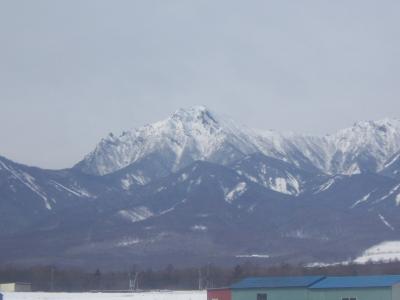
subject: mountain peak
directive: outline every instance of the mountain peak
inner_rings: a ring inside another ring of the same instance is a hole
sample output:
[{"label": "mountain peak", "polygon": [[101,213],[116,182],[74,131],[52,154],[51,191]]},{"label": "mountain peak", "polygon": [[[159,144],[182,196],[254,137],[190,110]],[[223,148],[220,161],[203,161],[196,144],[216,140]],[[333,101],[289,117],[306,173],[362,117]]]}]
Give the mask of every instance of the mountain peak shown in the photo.
[{"label": "mountain peak", "polygon": [[175,171],[197,160],[215,161],[227,163],[241,157],[245,153],[251,153],[257,150],[248,138],[242,127],[237,126],[234,122],[224,118],[218,118],[206,106],[194,106],[186,109],[179,109],[167,119],[135,129],[124,135],[117,137],[110,135],[99,143],[94,151],[90,153],[76,166],[84,172],[90,174],[103,175],[114,172],[131,164],[151,154],[158,155],[160,161],[171,171]]},{"label": "mountain peak", "polygon": [[376,121],[367,121],[357,122],[351,127],[339,131],[335,134],[324,137],[306,136],[273,132],[262,133],[247,128],[226,117],[214,113],[205,106],[199,105],[177,110],[168,119],[137,128],[118,136],[110,135],[101,141],[93,152],[88,155],[77,166],[80,170],[90,174],[103,175],[114,172],[150,155],[156,157],[169,171],[176,171],[198,160],[228,164],[249,154],[258,152],[271,157],[282,160],[313,172],[317,170],[331,174],[353,174],[357,172],[374,172],[380,170],[388,159],[400,149],[400,120],[388,118]]},{"label": "mountain peak", "polygon": [[185,122],[194,122],[198,121],[207,122],[218,123],[214,114],[205,106],[200,105],[198,106],[193,106],[189,108],[185,109],[182,108],[176,111],[171,117],[171,119],[178,120]]},{"label": "mountain peak", "polygon": [[191,113],[203,113],[209,111],[209,110],[206,106],[202,105],[195,105],[188,108],[181,108],[176,111],[175,114],[178,113],[178,114],[182,112]]},{"label": "mountain peak", "polygon": [[362,129],[369,128],[373,128],[378,129],[384,127],[391,127],[400,128],[400,119],[394,118],[383,118],[385,119],[375,120],[359,121],[354,123],[353,128],[358,128]]}]

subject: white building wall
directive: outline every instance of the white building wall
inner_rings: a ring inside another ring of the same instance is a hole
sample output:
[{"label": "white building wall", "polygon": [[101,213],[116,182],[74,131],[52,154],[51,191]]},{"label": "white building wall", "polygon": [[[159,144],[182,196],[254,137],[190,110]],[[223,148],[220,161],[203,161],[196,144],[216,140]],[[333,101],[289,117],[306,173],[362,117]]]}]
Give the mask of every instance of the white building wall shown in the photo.
[{"label": "white building wall", "polygon": [[4,284],[0,284],[0,291],[3,292],[15,292],[15,283],[2,283]]},{"label": "white building wall", "polygon": [[0,283],[0,291],[3,292],[30,292],[31,290],[31,284],[23,283]]}]

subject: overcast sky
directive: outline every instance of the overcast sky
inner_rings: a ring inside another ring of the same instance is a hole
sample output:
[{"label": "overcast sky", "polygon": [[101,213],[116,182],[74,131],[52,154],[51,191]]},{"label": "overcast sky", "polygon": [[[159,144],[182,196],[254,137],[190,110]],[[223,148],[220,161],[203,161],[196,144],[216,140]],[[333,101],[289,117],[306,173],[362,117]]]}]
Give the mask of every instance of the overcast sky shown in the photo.
[{"label": "overcast sky", "polygon": [[314,0],[239,1],[231,0],[158,0],[107,0],[47,0],[0,0],[0,154],[20,162],[48,168],[59,168],[71,166],[92,150],[100,138],[111,132],[116,133],[165,118],[179,108],[202,104],[217,112],[226,114],[251,127],[318,134],[325,134],[350,125],[358,120],[400,117],[400,0],[378,0]]}]

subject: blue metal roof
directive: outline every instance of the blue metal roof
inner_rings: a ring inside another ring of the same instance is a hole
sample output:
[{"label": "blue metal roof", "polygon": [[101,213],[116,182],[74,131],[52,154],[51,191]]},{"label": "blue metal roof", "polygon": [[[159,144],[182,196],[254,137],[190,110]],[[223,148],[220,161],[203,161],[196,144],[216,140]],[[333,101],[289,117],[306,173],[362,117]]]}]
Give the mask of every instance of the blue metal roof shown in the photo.
[{"label": "blue metal roof", "polygon": [[400,283],[400,275],[383,275],[379,276],[347,276],[327,277],[311,286],[310,289],[318,289],[341,288],[356,288],[379,287],[388,287],[392,286],[397,283]]},{"label": "blue metal roof", "polygon": [[241,281],[230,286],[233,289],[241,289],[262,288],[271,288],[294,287],[307,287],[315,283],[324,278],[323,276],[298,276],[294,277],[253,277],[244,279]]}]

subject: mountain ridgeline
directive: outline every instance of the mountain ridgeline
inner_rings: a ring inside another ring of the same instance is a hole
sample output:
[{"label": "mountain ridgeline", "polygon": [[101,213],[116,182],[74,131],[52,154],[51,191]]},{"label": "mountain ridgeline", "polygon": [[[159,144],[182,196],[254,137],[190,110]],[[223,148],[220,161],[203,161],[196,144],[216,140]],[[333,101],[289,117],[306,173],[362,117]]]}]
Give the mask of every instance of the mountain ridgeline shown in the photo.
[{"label": "mountain ridgeline", "polygon": [[229,264],[251,259],[267,264],[283,262],[303,263],[348,261],[359,257],[366,249],[386,241],[400,240],[400,119],[390,119],[357,123],[351,127],[323,137],[253,130],[200,106],[187,109],[181,109],[165,120],[125,132],[118,136],[111,134],[100,141],[94,150],[72,168],[63,170],[48,170],[22,165],[0,156],[0,263],[29,264],[90,265],[112,267],[133,264],[148,266],[163,266],[170,262],[179,265],[194,265],[204,263]]}]

